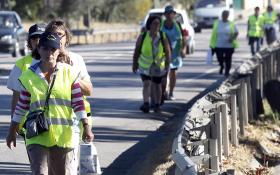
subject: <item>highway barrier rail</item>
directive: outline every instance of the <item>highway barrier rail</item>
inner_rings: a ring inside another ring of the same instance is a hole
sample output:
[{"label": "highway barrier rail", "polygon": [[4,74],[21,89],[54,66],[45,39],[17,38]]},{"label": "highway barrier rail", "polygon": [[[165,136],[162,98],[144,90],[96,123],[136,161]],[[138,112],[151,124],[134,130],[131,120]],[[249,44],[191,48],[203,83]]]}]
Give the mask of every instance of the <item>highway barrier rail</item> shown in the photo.
[{"label": "highway barrier rail", "polygon": [[74,41],[72,43],[80,44],[99,43],[117,42],[124,41],[135,40],[139,34],[140,30],[139,28],[130,28],[126,29],[113,29],[103,30],[83,29],[74,29],[70,31],[72,32]]},{"label": "highway barrier rail", "polygon": [[280,43],[278,42],[273,45],[260,51],[253,58],[249,59],[236,69],[233,74],[223,81],[217,89],[208,93],[197,101],[194,104],[185,115],[184,123],[173,142],[172,151],[172,158],[176,165],[176,175],[194,175],[202,173],[207,174],[221,174],[225,172],[232,175],[236,173],[234,169],[224,170],[222,160],[230,154],[230,144],[237,147],[239,143],[239,136],[244,136],[246,131],[244,128],[251,121],[258,119],[259,116],[263,114],[262,104],[263,90],[264,86],[267,82],[278,78],[280,74]]}]

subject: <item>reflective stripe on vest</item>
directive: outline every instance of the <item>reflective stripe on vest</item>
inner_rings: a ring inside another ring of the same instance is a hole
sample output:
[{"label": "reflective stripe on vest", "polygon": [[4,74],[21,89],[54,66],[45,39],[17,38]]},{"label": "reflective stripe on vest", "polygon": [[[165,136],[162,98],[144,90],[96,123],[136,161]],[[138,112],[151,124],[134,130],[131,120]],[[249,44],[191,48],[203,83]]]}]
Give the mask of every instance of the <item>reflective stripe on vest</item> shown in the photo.
[{"label": "reflective stripe on vest", "polygon": [[74,121],[69,119],[59,118],[47,118],[47,119],[50,123],[50,125],[66,125],[73,126]]},{"label": "reflective stripe on vest", "polygon": [[[213,28],[210,40],[210,48],[216,48],[217,40],[217,32],[218,28],[219,20],[216,20],[213,25]],[[235,31],[235,26],[234,22],[230,21],[229,20],[230,26],[230,32],[233,36]],[[238,46],[237,40],[235,38],[232,42],[232,46],[233,48],[237,48]]]},{"label": "reflective stripe on vest", "polygon": [[[57,73],[56,79],[51,93],[50,98],[48,109],[45,114],[46,118],[50,121],[49,131],[47,131],[39,135],[29,139],[26,139],[26,145],[35,144],[39,144],[48,147],[54,146],[56,145],[60,147],[67,148],[73,148],[75,145],[73,137],[74,136],[73,121],[72,114],[73,110],[71,106],[71,87],[76,78],[77,75],[72,72],[70,65],[62,64],[59,69]],[[26,70],[19,79],[25,88],[31,95],[30,99],[32,106],[32,111],[40,109],[44,106],[44,102],[46,98],[46,93],[49,85],[30,69]]]},{"label": "reflective stripe on vest", "polygon": [[[163,42],[159,41],[158,48],[158,52],[155,58],[153,58],[153,46],[152,39],[150,36],[150,32],[148,31],[143,41],[140,57],[138,61],[139,65],[139,68],[143,70],[146,74],[149,74],[149,69],[153,62],[154,61],[159,66],[161,70],[164,70],[165,66],[165,55],[162,43]],[[166,37],[164,33],[163,34],[164,38]]]},{"label": "reflective stripe on vest", "polygon": [[[49,105],[58,105],[71,107],[71,101],[62,99],[54,98],[50,98],[49,101]],[[39,108],[43,108],[45,103],[45,98],[44,100],[36,101],[31,103],[30,106],[30,111],[31,111],[35,110]]]},{"label": "reflective stripe on vest", "polygon": [[259,37],[261,36],[262,26],[261,16],[256,17],[255,15],[251,15],[249,18],[249,30],[248,35],[252,37]]},{"label": "reflective stripe on vest", "polygon": [[272,24],[270,25],[274,24],[277,19],[277,13],[274,11],[273,10],[270,17],[268,13],[269,12],[266,12],[263,14],[264,18],[264,24]]}]

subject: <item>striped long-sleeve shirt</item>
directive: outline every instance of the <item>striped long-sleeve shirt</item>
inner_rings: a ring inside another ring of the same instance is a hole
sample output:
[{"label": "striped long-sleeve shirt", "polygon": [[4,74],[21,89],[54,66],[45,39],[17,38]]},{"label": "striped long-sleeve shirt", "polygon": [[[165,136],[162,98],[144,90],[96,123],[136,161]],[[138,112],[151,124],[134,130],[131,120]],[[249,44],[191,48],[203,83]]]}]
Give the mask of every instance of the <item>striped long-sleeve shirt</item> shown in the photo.
[{"label": "striped long-sleeve shirt", "polygon": [[[75,114],[79,120],[87,117],[83,100],[83,98],[80,86],[78,82],[77,81],[72,85],[71,90],[71,105],[73,109]],[[17,123],[19,123],[26,113],[29,111],[30,107],[30,101],[31,95],[23,86],[21,90],[19,100],[16,106],[13,116],[12,120]],[[41,69],[36,69],[35,73],[38,73],[38,75],[43,76],[40,70]]]}]

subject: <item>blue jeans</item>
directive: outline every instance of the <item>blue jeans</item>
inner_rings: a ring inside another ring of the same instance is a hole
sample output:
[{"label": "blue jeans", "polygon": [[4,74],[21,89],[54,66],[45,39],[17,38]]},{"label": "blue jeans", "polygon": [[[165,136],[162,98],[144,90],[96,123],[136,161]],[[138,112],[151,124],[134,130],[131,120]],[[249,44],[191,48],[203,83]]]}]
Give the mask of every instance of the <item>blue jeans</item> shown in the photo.
[{"label": "blue jeans", "polygon": [[251,48],[251,54],[254,55],[256,55],[254,54],[260,50],[261,41],[261,38],[259,37],[249,37],[249,44]]}]

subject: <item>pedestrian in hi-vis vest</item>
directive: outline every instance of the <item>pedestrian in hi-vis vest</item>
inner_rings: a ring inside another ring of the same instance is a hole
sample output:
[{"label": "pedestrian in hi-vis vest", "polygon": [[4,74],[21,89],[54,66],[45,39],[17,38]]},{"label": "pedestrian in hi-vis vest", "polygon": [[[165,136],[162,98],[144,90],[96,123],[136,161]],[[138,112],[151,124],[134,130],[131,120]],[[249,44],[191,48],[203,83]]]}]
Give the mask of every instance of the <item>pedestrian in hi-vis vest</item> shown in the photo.
[{"label": "pedestrian in hi-vis vest", "polygon": [[[238,31],[234,22],[228,20],[229,15],[229,11],[225,10],[222,13],[222,20],[216,20],[214,23],[211,36],[210,43],[210,48],[214,50],[215,50],[220,67],[220,69],[219,73],[222,74],[224,73],[227,77],[230,73],[231,66],[232,60],[232,56],[234,52],[235,48],[237,48],[237,43],[236,39],[238,35]],[[224,72],[224,68],[225,68],[225,72]]]},{"label": "pedestrian in hi-vis vest", "polygon": [[272,44],[277,39],[275,26],[276,26],[277,17],[277,13],[274,11],[272,6],[270,4],[267,8],[267,10],[264,14],[263,12],[263,21],[265,34],[266,40],[268,45]]},{"label": "pedestrian in hi-vis vest", "polygon": [[164,32],[160,32],[161,17],[156,16],[152,16],[147,20],[146,27],[146,32],[143,33],[138,37],[133,57],[133,61],[132,70],[135,74],[139,70],[143,85],[143,99],[144,103],[140,108],[144,113],[148,113],[150,110],[150,100],[153,104],[154,112],[161,112],[160,106],[162,95],[162,81],[163,77],[167,74],[169,68],[170,58],[170,47],[166,36]]},{"label": "pedestrian in hi-vis vest", "polygon": [[260,9],[258,8],[260,7],[255,7],[255,11],[253,15],[249,16],[248,22],[247,25],[247,35],[249,42],[248,42],[250,46],[251,50],[251,54],[253,55],[260,50],[261,41],[262,37],[263,29],[263,16],[259,14]]},{"label": "pedestrian in hi-vis vest", "polygon": [[[15,108],[17,103],[19,99],[21,85],[18,79],[22,73],[28,69],[31,64],[34,64],[40,61],[36,59],[38,58],[34,58],[32,54],[28,54],[30,55],[25,56],[22,58],[17,60],[14,67],[13,68],[10,73],[10,75],[7,84],[7,88],[13,91],[11,106],[11,113],[14,113]],[[32,25],[29,29],[27,41],[27,45],[31,52],[33,52],[37,47],[41,35],[45,30],[46,24],[40,23],[42,24],[36,24]],[[25,121],[25,117],[24,117],[20,124],[18,134],[24,136],[24,129],[22,126]]]},{"label": "pedestrian in hi-vis vest", "polygon": [[[76,53],[72,52],[67,49],[71,41],[71,35],[70,31],[63,20],[59,19],[55,19],[51,21],[50,21],[46,28],[46,32],[50,32],[55,33],[61,38],[60,43],[61,45],[60,50],[65,54],[67,59],[63,60],[59,60],[70,65],[75,68],[78,73],[79,71],[79,75],[77,79],[79,82],[83,96],[86,111],[88,119],[89,127],[92,128],[92,120],[91,109],[90,104],[87,99],[86,96],[90,96],[92,93],[92,85],[89,73],[88,73],[84,60],[82,56]],[[78,151],[83,132],[83,127],[73,112],[72,114],[75,120],[74,121],[74,133],[79,140],[76,141],[76,145],[74,150],[76,157],[75,162],[77,169],[76,167],[76,172],[72,172],[77,174],[78,166]]]},{"label": "pedestrian in hi-vis vest", "polygon": [[31,165],[32,174],[36,175],[39,174],[46,175],[50,174],[55,175],[72,175],[77,167],[73,164],[75,157],[74,149],[76,140],[73,135],[74,131],[73,127],[74,121],[72,110],[82,123],[84,128],[83,139],[89,142],[93,141],[93,135],[90,127],[89,127],[81,90],[79,83],[77,79],[78,74],[74,68],[69,65],[57,61],[65,59],[65,54],[60,49],[60,37],[55,33],[46,32],[41,35],[38,47],[33,53],[35,57],[41,60],[32,66],[20,76],[19,80],[22,85],[20,95],[20,99],[17,104],[14,112],[8,134],[6,138],[6,142],[8,147],[16,146],[16,133],[19,123],[24,116],[28,113],[26,123],[26,145]]}]

